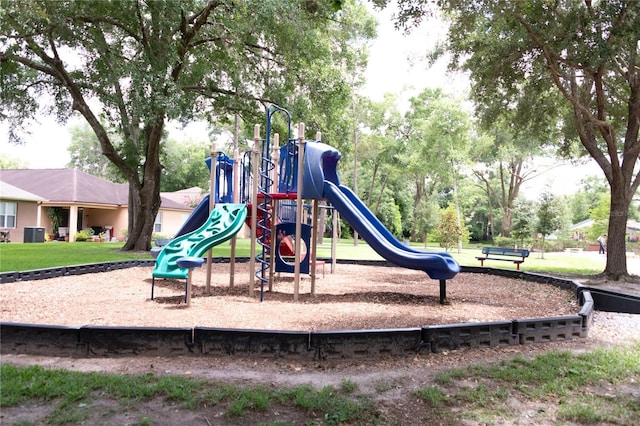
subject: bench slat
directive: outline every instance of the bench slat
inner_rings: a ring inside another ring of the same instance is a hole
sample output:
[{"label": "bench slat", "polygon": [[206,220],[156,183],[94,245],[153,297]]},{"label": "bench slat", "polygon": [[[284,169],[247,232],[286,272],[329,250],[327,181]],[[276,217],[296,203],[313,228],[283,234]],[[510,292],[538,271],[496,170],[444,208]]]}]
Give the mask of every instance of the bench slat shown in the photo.
[{"label": "bench slat", "polygon": [[[480,261],[482,266],[484,266],[484,260],[508,261],[516,264],[518,271],[520,268],[520,264],[524,262],[526,257],[528,257],[530,253],[528,249],[519,249],[499,247],[483,247],[482,252],[485,256],[481,257],[476,257],[476,259]],[[504,256],[502,257],[490,257],[488,256]],[[518,258],[520,259],[513,259]]]},{"label": "bench slat", "polygon": [[498,247],[483,247],[482,252],[483,254],[488,255],[514,256],[519,257],[529,257],[529,249],[518,249]]},{"label": "bench slat", "polygon": [[516,263],[524,263],[524,260],[520,259],[511,259],[501,258],[483,257],[475,257],[479,260],[489,260],[504,261]]}]

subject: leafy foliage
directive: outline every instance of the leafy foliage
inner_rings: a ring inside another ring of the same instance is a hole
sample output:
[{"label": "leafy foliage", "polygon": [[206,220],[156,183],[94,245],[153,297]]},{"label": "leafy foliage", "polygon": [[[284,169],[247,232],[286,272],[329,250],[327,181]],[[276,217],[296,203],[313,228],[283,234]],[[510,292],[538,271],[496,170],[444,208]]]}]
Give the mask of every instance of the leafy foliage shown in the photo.
[{"label": "leafy foliage", "polygon": [[[492,1],[440,0],[435,4],[450,20],[446,50],[451,56],[450,67],[468,72],[472,83],[472,96],[485,127],[501,117],[506,117],[518,134],[531,136],[538,141],[551,141],[563,153],[574,156],[588,154],[600,167],[610,186],[612,215],[608,233],[612,249],[608,252],[606,273],[616,278],[627,274],[625,252],[625,225],[631,200],[640,185],[640,173],[636,167],[640,153],[640,68],[638,64],[638,29],[640,25],[640,11],[635,0],[587,1],[562,0],[554,1]],[[397,24],[405,28],[419,24],[422,18],[433,10],[434,3],[427,0],[408,1],[400,0]],[[375,0],[377,5],[386,5],[389,0]]]},{"label": "leafy foliage", "polygon": [[3,154],[5,153],[0,153],[0,169],[23,169],[28,167],[25,160],[19,158],[15,158],[9,155]]},{"label": "leafy foliage", "polygon": [[512,237],[519,241],[521,247],[524,246],[525,240],[530,239],[534,233],[536,222],[536,216],[533,203],[528,202],[524,200],[520,200],[515,204],[512,232]]},{"label": "leafy foliage", "polygon": [[490,123],[485,123],[486,130],[473,147],[473,157],[479,160],[478,165],[473,172],[476,177],[481,183],[489,201],[499,209],[501,218],[499,226],[499,233],[503,236],[510,236],[513,224],[513,214],[518,197],[523,184],[535,176],[535,171],[532,166],[532,161],[535,156],[542,154],[543,141],[538,140],[530,135],[519,134],[513,123],[514,118],[500,117]]},{"label": "leafy foliage", "polygon": [[[84,124],[73,126],[71,130],[71,142],[67,149],[70,159],[66,167],[73,168],[115,183],[124,183],[125,180],[114,164],[102,155],[100,144],[93,130],[85,123]],[[114,145],[118,140],[117,135],[113,135],[112,138]]]},{"label": "leafy foliage", "polygon": [[571,203],[572,219],[573,223],[577,223],[590,218],[590,213],[593,208],[595,208],[602,195],[609,193],[606,183],[603,179],[597,179],[595,176],[590,178],[586,178],[581,181],[580,188],[573,196],[570,202]]},{"label": "leafy foliage", "polygon": [[594,222],[589,231],[588,237],[594,242],[600,235],[606,234],[610,213],[609,207],[610,205],[610,196],[607,194],[603,194],[598,201],[598,203],[590,212],[590,218],[594,220]]},{"label": "leafy foliage", "polygon": [[549,235],[560,227],[562,223],[561,220],[561,211],[562,207],[557,197],[547,190],[540,195],[540,196],[537,214],[538,221],[535,229],[544,236]]},{"label": "leafy foliage", "polygon": [[374,34],[375,24],[362,5],[351,2],[286,0],[274,2],[253,0],[231,1],[168,0],[148,2],[61,1],[31,0],[23,3],[1,0],[0,41],[1,91],[0,117],[12,123],[11,138],[17,141],[20,127],[28,127],[29,119],[40,112],[54,113],[63,121],[75,111],[83,117],[96,135],[102,153],[113,163],[130,187],[130,208],[129,238],[125,249],[148,250],[155,217],[159,207],[162,141],[166,120],[186,122],[197,118],[224,119],[237,112],[248,122],[259,122],[264,105],[273,102],[286,106],[297,115],[318,114],[317,128],[331,122],[330,131],[340,127],[338,119],[351,94],[346,76],[357,76],[364,63],[365,41]]},{"label": "leafy foliage", "polygon": [[162,175],[163,176],[161,188],[162,191],[171,192],[193,187],[198,187],[204,191],[208,190],[210,182],[210,174],[208,169],[205,164],[205,159],[210,157],[211,147],[209,143],[203,142],[189,141],[181,144],[173,140],[167,140],[163,151],[162,162],[163,166]]},{"label": "leafy foliage", "polygon": [[[422,93],[410,99],[410,108],[405,114],[399,131],[403,146],[404,159],[402,172],[412,178],[415,189],[414,217],[420,217],[419,206],[423,208],[423,200],[429,200],[445,185],[455,184],[458,166],[468,161],[468,148],[470,140],[471,124],[469,116],[464,110],[458,100],[444,94],[441,90],[425,89]],[[412,233],[414,237],[426,230],[429,221],[428,214],[420,232],[415,228]]]},{"label": "leafy foliage", "polygon": [[461,239],[464,244],[469,241],[469,233],[462,219],[458,220],[455,208],[452,206],[449,207],[441,211],[438,223],[435,230],[436,237],[442,247],[447,251],[457,243]]},{"label": "leafy foliage", "polygon": [[563,223],[563,206],[558,198],[556,197],[547,189],[540,196],[537,213],[537,222],[535,228],[536,232],[540,233],[542,237],[542,246],[543,250],[542,257],[544,254],[544,246],[545,238],[561,227]]}]

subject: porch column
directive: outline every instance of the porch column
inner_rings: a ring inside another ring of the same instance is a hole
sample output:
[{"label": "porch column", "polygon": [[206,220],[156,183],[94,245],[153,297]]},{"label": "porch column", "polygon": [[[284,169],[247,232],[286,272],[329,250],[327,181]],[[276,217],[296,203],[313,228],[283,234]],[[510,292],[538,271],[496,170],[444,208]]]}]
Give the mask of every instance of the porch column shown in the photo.
[{"label": "porch column", "polygon": [[69,222],[69,242],[74,242],[75,240],[75,235],[77,231],[77,224],[78,208],[76,205],[72,205],[71,207],[70,205]]},{"label": "porch column", "polygon": [[36,225],[37,227],[41,227],[42,225],[42,202],[38,202],[37,204],[36,215]]}]

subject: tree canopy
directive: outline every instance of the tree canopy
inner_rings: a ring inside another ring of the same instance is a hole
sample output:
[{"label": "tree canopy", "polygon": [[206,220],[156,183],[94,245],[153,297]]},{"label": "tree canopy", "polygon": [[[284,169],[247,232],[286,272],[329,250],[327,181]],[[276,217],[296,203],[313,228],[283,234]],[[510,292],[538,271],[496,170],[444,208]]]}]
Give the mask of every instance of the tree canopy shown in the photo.
[{"label": "tree canopy", "polygon": [[[611,219],[609,223],[609,248],[605,273],[614,279],[627,275],[625,248],[625,231],[630,203],[640,184],[640,176],[637,165],[640,148],[640,68],[638,61],[640,34],[640,9],[636,0],[582,1],[568,0],[546,1],[440,0],[435,3],[451,23],[444,49],[452,55],[451,68],[467,70],[472,81],[472,96],[482,123],[489,127],[498,117],[507,116],[512,120],[516,134],[533,136],[539,140],[551,139],[563,152],[575,155],[588,154],[599,166],[610,185],[611,195]],[[427,0],[408,1],[398,0],[400,11],[397,16],[398,25],[409,28],[433,11],[434,3]],[[390,0],[375,0],[376,5],[386,5]]]},{"label": "tree canopy", "polygon": [[247,122],[261,122],[264,105],[272,102],[287,106],[293,112],[326,112],[316,120],[321,126],[335,118],[351,97],[347,77],[357,75],[364,63],[363,41],[374,35],[376,22],[354,1],[321,0],[308,2],[289,0],[270,2],[259,0],[220,0],[94,1],[0,0],[0,118],[11,123],[11,140],[18,141],[20,128],[29,128],[29,119],[40,113],[52,113],[64,120],[74,113],[81,115],[97,136],[102,154],[112,162],[129,184],[129,238],[124,249],[148,250],[154,221],[160,204],[161,142],[167,120],[222,119],[237,111]]}]

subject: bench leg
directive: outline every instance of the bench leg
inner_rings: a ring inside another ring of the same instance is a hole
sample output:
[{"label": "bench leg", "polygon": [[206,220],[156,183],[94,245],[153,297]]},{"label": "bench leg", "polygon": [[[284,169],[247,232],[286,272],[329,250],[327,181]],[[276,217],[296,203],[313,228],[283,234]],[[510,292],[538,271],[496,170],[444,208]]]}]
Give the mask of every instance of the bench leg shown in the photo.
[{"label": "bench leg", "polygon": [[448,304],[448,302],[446,296],[446,280],[439,280],[440,288],[440,304],[445,305],[443,304]]}]

